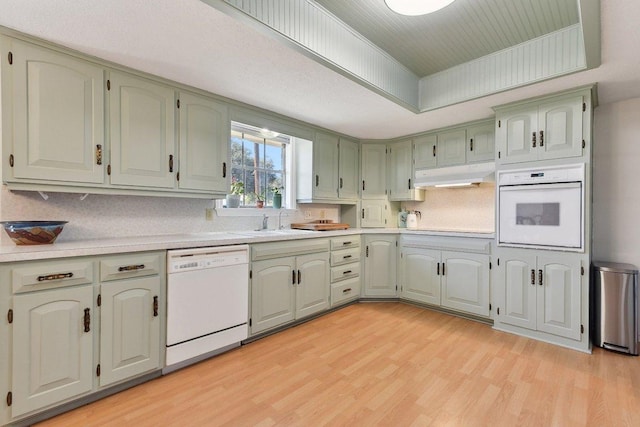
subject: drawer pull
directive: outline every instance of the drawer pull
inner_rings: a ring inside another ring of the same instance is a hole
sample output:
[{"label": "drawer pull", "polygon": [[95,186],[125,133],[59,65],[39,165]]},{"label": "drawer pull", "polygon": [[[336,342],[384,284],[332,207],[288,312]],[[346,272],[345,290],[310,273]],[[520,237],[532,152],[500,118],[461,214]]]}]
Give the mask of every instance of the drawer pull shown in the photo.
[{"label": "drawer pull", "polygon": [[145,265],[143,264],[138,264],[140,265],[135,265],[123,266],[119,267],[118,270],[120,272],[124,272],[141,270],[145,268]]},{"label": "drawer pull", "polygon": [[345,255],[344,254],[343,259],[347,259],[352,258],[352,255]]},{"label": "drawer pull", "polygon": [[344,294],[352,291],[352,288],[347,288],[342,291],[343,293]]},{"label": "drawer pull", "polygon": [[154,296],[153,299],[153,316],[156,317],[159,315],[159,307],[158,296]]},{"label": "drawer pull", "polygon": [[71,272],[68,273],[54,274],[39,276],[38,275],[37,279],[39,282],[46,281],[59,280],[68,278],[72,278],[74,274]]},{"label": "drawer pull", "polygon": [[90,332],[90,324],[91,320],[90,315],[90,310],[89,308],[85,308],[84,311],[84,332]]},{"label": "drawer pull", "polygon": [[350,241],[345,241],[344,243],[343,241],[343,246],[350,245],[353,243]]},{"label": "drawer pull", "polygon": [[343,275],[351,274],[352,272],[352,270],[347,270],[343,272]]}]

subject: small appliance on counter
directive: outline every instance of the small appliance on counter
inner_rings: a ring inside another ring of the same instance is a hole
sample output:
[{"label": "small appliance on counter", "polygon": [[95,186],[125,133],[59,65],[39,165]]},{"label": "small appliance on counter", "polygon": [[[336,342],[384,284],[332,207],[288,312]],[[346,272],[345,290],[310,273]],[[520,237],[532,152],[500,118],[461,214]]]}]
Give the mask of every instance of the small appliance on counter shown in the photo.
[{"label": "small appliance on counter", "polygon": [[325,231],[340,230],[344,230],[349,228],[349,224],[343,223],[335,223],[331,220],[317,220],[307,223],[292,223],[290,227],[293,229],[299,229],[317,231]]},{"label": "small appliance on counter", "polygon": [[407,228],[407,219],[408,211],[400,211],[397,216],[397,224],[398,228]]},{"label": "small appliance on counter", "polygon": [[407,214],[406,227],[407,229],[416,230],[418,227],[418,220],[419,216],[421,219],[421,212],[419,211],[411,211]]}]

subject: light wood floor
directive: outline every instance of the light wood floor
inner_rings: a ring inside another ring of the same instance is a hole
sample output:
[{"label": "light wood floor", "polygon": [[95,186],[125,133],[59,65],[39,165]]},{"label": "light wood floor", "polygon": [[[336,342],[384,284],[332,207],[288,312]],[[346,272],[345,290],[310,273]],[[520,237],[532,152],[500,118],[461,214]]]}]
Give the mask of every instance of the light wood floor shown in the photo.
[{"label": "light wood floor", "polygon": [[428,425],[467,426],[640,426],[640,358],[622,355],[597,349],[590,355],[495,331],[486,325],[400,303],[363,303],[354,305],[131,389],[47,421],[41,426],[273,426],[424,426]]}]

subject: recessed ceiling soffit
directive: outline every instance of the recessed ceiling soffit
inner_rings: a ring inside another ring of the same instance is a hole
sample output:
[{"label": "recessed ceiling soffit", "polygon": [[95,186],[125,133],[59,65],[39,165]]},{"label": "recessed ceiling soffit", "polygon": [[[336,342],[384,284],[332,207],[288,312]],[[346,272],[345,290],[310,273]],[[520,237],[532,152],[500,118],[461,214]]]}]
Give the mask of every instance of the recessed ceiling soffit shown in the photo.
[{"label": "recessed ceiling soffit", "polygon": [[600,0],[458,0],[436,13],[415,17],[401,16],[390,11],[382,0],[201,0],[206,3],[252,25],[257,29],[277,38],[315,60],[408,109],[417,113],[431,110],[525,85],[600,66]]}]

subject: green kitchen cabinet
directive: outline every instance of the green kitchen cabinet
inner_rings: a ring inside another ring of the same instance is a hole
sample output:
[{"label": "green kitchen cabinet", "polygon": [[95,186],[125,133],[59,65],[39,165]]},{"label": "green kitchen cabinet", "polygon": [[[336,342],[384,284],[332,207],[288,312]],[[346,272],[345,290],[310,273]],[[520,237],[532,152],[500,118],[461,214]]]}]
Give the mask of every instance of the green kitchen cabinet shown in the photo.
[{"label": "green kitchen cabinet", "polygon": [[228,192],[231,172],[228,162],[230,126],[228,109],[226,105],[207,97],[181,91],[179,95],[179,166],[178,187],[183,190],[191,190],[206,191],[210,193],[224,194]]},{"label": "green kitchen cabinet", "polygon": [[377,234],[375,235],[364,235],[364,283],[363,296],[368,297],[394,297],[397,295],[396,272],[397,258],[396,260],[397,235]]},{"label": "green kitchen cabinet", "polygon": [[471,163],[493,161],[495,157],[495,121],[491,120],[492,121],[477,124],[467,127],[466,132],[467,145],[466,148],[466,162]]},{"label": "green kitchen cabinet", "polygon": [[109,76],[109,110],[111,161],[110,166],[111,172],[110,176],[111,184],[126,186],[153,187],[168,189],[174,188],[177,165],[175,137],[175,96],[173,88],[152,81],[128,74],[112,71]]},{"label": "green kitchen cabinet", "polygon": [[385,199],[363,199],[361,202],[361,212],[360,227],[365,228],[385,228],[388,222],[388,201]]},{"label": "green kitchen cabinet", "polygon": [[347,200],[357,200],[359,195],[358,187],[359,167],[360,160],[359,155],[359,145],[356,141],[341,137],[339,140],[339,178],[338,195],[340,199]]},{"label": "green kitchen cabinet", "polygon": [[500,323],[511,325],[575,340],[581,340],[582,314],[582,263],[580,255],[556,252],[540,255],[538,251],[519,249],[501,249],[499,255],[498,278],[498,289],[503,293],[500,299],[501,311],[498,319]]},{"label": "green kitchen cabinet", "polygon": [[441,254],[439,250],[407,247],[409,248],[401,248],[401,253],[400,264],[398,272],[400,289],[400,296],[404,299],[421,302],[438,306],[441,304],[441,291],[440,268]]},{"label": "green kitchen cabinet", "polygon": [[4,57],[2,70],[3,86],[2,108],[12,112],[5,117],[13,117],[3,127],[3,154],[5,159],[4,178],[8,183],[41,181],[59,183],[85,184],[94,185],[104,183],[105,148],[104,125],[104,71],[101,67],[64,54],[12,39],[3,39],[6,48],[13,59],[11,64],[7,66]]},{"label": "green kitchen cabinet", "polygon": [[329,308],[330,279],[329,274],[329,241],[325,239],[314,239],[289,242],[278,242],[252,245],[251,284],[251,311],[250,332],[254,334],[321,312]]},{"label": "green kitchen cabinet", "polygon": [[418,136],[413,138],[414,150],[414,169],[434,168],[437,167],[437,148],[438,134],[431,134]]},{"label": "green kitchen cabinet", "polygon": [[362,199],[386,199],[387,195],[387,147],[383,144],[362,144],[361,149],[361,191]]},{"label": "green kitchen cabinet", "polygon": [[466,139],[466,129],[454,129],[438,133],[438,141],[436,153],[438,167],[460,165],[464,164],[466,161],[466,152],[467,148]]},{"label": "green kitchen cabinet", "polygon": [[586,99],[587,95],[578,93],[568,96],[559,97],[548,100],[505,108],[497,108],[497,163],[502,164],[575,157],[580,157],[584,154],[583,116],[586,112]]},{"label": "green kitchen cabinet", "polygon": [[394,201],[419,201],[424,200],[424,191],[413,188],[413,144],[411,140],[406,140],[389,145],[389,200]]},{"label": "green kitchen cabinet", "polygon": [[75,287],[51,289],[15,295],[13,299],[13,336],[12,395],[11,413],[14,418],[92,391],[93,384],[93,343],[97,317],[94,310],[93,285],[84,285]]},{"label": "green kitchen cabinet", "polygon": [[489,282],[490,278],[489,268],[490,256],[481,254],[443,251],[441,271],[442,285],[441,305],[444,307],[488,318],[490,314],[489,304],[490,292]]}]

